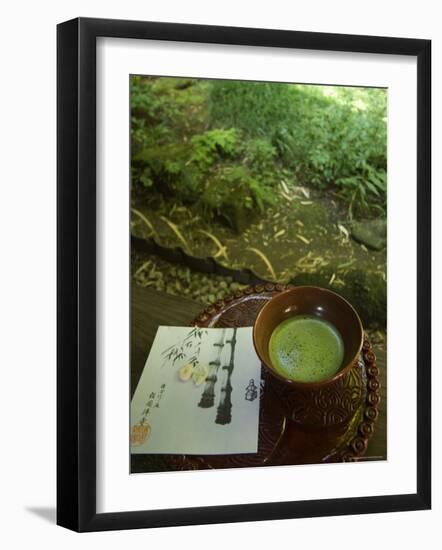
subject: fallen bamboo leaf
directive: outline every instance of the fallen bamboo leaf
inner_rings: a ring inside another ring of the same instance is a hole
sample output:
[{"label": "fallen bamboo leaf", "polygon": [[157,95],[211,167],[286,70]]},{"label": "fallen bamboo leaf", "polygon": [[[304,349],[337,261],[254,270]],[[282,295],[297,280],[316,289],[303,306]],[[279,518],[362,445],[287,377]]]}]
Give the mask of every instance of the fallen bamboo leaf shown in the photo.
[{"label": "fallen bamboo leaf", "polygon": [[299,191],[308,199],[310,199],[310,190],[305,187],[300,186],[296,186],[295,188],[294,186],[294,190]]},{"label": "fallen bamboo leaf", "polygon": [[314,272],[318,270],[318,268],[327,266],[330,263],[321,256],[313,256],[311,251],[306,255],[299,259],[296,263],[297,267],[298,267],[304,271],[309,272]]},{"label": "fallen bamboo leaf", "polygon": [[266,256],[258,249],[250,247],[250,248],[245,249],[251,251],[258,255],[263,261],[268,269],[273,279],[276,280],[277,277],[272,265]]},{"label": "fallen bamboo leaf", "polygon": [[165,217],[160,215],[160,219],[166,223],[172,230],[178,238],[183,244],[185,248],[189,252],[191,252],[191,249],[188,243],[177,226],[177,225],[172,222]]},{"label": "fallen bamboo leaf", "polygon": [[336,276],[335,273],[333,273],[330,279],[328,284],[329,284],[330,287],[332,285],[334,281]]},{"label": "fallen bamboo leaf", "polygon": [[339,269],[340,269],[348,267],[352,265],[356,260],[354,258],[349,261],[341,264],[336,267]]},{"label": "fallen bamboo leaf", "polygon": [[134,208],[131,208],[131,211],[139,217],[147,226],[151,231],[151,234],[158,236],[153,226],[146,216],[141,212],[138,210]]},{"label": "fallen bamboo leaf", "polygon": [[300,220],[296,220],[296,222],[295,222],[298,226],[303,227],[304,227],[304,223]]},{"label": "fallen bamboo leaf", "polygon": [[339,224],[337,226],[340,232],[344,234],[347,240],[349,239],[349,233],[348,231],[343,225]]},{"label": "fallen bamboo leaf", "polygon": [[306,206],[306,205],[310,205],[314,203],[311,201],[300,201],[300,204]]},{"label": "fallen bamboo leaf", "polygon": [[200,229],[197,231],[209,237],[217,246],[218,250],[214,257],[224,256],[227,261],[229,259],[227,254],[226,247],[227,246],[222,245],[222,244],[216,236],[206,230]]},{"label": "fallen bamboo leaf", "polygon": [[281,236],[285,234],[285,229],[281,229],[281,230],[277,232],[274,236],[275,240],[276,239]]},{"label": "fallen bamboo leaf", "polygon": [[286,193],[283,191],[282,190],[281,195],[285,198],[290,202],[293,200],[293,197],[291,197]]},{"label": "fallen bamboo leaf", "polygon": [[296,237],[303,242],[308,245],[309,244],[312,242],[305,237],[299,234],[296,234]]},{"label": "fallen bamboo leaf", "polygon": [[307,199],[310,199],[310,192],[307,188],[303,187],[300,188],[302,192]]},{"label": "fallen bamboo leaf", "polygon": [[152,260],[147,260],[149,261],[144,262],[136,271],[133,276],[135,277],[143,271],[147,267],[152,263]]},{"label": "fallen bamboo leaf", "polygon": [[282,181],[280,182],[283,189],[285,193],[289,194],[289,190],[284,180],[280,180]]}]

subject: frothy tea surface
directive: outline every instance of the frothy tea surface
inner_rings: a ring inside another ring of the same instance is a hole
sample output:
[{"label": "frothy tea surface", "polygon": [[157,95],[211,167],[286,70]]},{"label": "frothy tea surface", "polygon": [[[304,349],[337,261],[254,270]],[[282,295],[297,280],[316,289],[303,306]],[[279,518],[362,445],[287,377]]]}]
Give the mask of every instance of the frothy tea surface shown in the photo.
[{"label": "frothy tea surface", "polygon": [[286,320],[276,327],[271,336],[269,343],[269,354],[273,365],[280,374],[295,381],[306,382],[314,382],[323,380],[334,376],[341,367],[344,355],[344,346],[342,338],[338,330],[329,322],[312,315],[297,315]]}]

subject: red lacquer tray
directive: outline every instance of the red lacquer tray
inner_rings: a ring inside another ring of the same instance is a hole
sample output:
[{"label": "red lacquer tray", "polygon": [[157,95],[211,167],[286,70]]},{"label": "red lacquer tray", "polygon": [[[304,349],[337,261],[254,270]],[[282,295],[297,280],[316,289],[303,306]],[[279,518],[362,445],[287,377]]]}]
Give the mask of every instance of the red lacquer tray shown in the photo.
[{"label": "red lacquer tray", "polygon": [[[374,432],[378,412],[380,383],[376,359],[369,341],[365,339],[362,352],[358,362],[349,373],[334,384],[318,391],[306,390],[292,392],[262,368],[262,377],[258,453],[252,454],[195,456],[189,455],[169,457],[175,470],[286,465],[349,461],[356,460],[366,453],[368,441]],[[194,321],[195,325],[209,327],[240,327],[253,325],[258,312],[274,293],[286,290],[291,286],[268,283],[247,288],[216,303],[202,312]]]}]

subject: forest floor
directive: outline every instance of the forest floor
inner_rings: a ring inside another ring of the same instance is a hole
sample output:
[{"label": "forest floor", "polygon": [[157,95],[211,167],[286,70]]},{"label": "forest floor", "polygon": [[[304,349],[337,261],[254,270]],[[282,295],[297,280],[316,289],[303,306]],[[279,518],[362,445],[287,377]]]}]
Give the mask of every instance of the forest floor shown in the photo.
[{"label": "forest floor", "polygon": [[[329,194],[308,191],[304,188],[292,189],[289,196],[281,187],[281,194],[275,207],[269,208],[257,218],[253,219],[241,232],[236,232],[221,220],[207,223],[189,207],[172,203],[158,193],[133,195],[131,229],[132,235],[141,239],[153,239],[164,248],[181,247],[189,256],[201,258],[214,257],[218,263],[238,271],[248,267],[260,278],[286,283],[317,284],[328,287],[344,294],[351,277],[356,273],[363,274],[363,282],[358,281],[358,293],[361,284],[367,286],[361,299],[366,303],[368,295],[375,294],[379,288],[384,294],[386,277],[386,251],[371,250],[351,239],[351,225],[342,203]],[[132,274],[139,285],[148,286],[174,294],[184,294],[206,305],[243,286],[231,278],[200,273],[185,266],[172,264],[163,258],[132,250]],[[371,324],[377,311],[368,315]],[[363,308],[365,304],[355,304]]]},{"label": "forest floor", "polygon": [[214,257],[219,263],[238,270],[249,266],[260,278],[287,282],[299,273],[314,272],[326,268],[335,275],[335,285],[339,286],[340,275],[351,267],[377,272],[385,277],[386,256],[385,251],[371,250],[350,238],[351,227],[341,204],[328,195],[308,193],[308,198],[299,191],[300,195],[291,195],[290,200],[281,199],[276,207],[269,208],[238,234],[224,223],[207,223],[188,207],[168,204],[161,196],[150,193],[146,199],[134,201],[133,208],[149,221],[150,227],[138,214],[132,215],[132,234],[141,238],[154,238],[161,245],[171,248],[179,246],[194,257]]}]

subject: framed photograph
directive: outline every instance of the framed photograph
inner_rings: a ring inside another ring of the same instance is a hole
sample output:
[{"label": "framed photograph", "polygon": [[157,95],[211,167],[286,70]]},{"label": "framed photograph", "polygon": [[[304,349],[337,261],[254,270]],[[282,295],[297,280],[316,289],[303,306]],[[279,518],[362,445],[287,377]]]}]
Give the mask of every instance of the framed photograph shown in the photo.
[{"label": "framed photograph", "polygon": [[428,509],[431,505],[430,211],[431,45],[429,40],[81,18],[58,25],[58,366],[57,523],[77,532]]}]

